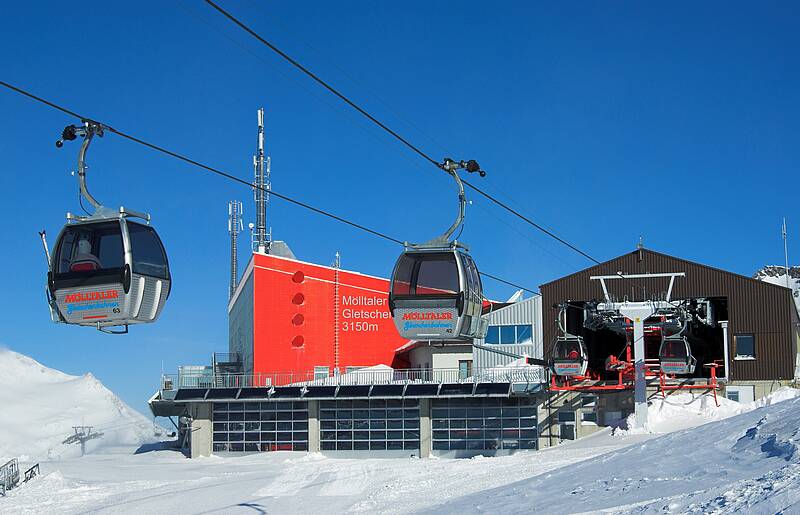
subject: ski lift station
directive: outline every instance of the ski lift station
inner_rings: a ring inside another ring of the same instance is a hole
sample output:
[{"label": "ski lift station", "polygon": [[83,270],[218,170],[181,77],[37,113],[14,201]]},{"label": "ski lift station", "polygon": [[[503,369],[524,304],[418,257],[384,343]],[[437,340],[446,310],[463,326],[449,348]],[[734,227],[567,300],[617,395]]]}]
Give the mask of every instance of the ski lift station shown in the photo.
[{"label": "ski lift station", "polygon": [[[298,260],[287,242],[274,240],[266,222],[271,186],[270,162],[264,151],[264,114],[259,110],[258,148],[254,159],[256,224],[250,224],[252,246],[243,273],[239,276],[239,235],[243,230],[241,201],[229,203],[231,258],[228,312],[229,342],[205,364],[181,366],[176,374],[162,374],[160,386],[149,402],[154,417],[168,417],[178,430],[179,443],[187,455],[289,451],[319,452],[342,457],[376,456],[459,457],[506,454],[556,445],[620,422],[633,413],[639,426],[647,424],[649,399],[678,392],[705,393],[712,407],[719,397],[746,403],[800,378],[800,320],[791,289],[638,247],[634,251],[539,286],[541,293],[524,298],[521,290],[507,301],[485,299],[478,265],[463,243],[450,239],[464,219],[466,200],[459,170],[485,175],[477,162],[446,159],[438,166],[453,178],[458,188],[457,220],[440,237],[422,244],[406,243],[389,277],[376,277],[341,268],[338,252],[329,266]],[[51,308],[58,321],[107,327],[154,321],[171,287],[165,254],[154,232],[149,233],[156,252],[145,253],[146,241],[132,237],[140,228],[121,213],[78,221],[63,232],[50,268]],[[146,318],[127,297],[121,313],[97,313],[89,322],[64,316],[64,296],[77,294],[67,288],[109,283],[129,298],[133,279],[155,292]],[[82,265],[81,234],[92,242],[111,223],[126,257],[113,272]],[[160,277],[136,262],[139,254],[165,266]],[[86,126],[79,166],[95,126]]]},{"label": "ski lift station", "polygon": [[[164,375],[150,405],[154,415],[173,417],[180,429],[181,442],[190,456],[279,450],[318,451],[335,456],[447,456],[498,455],[555,445],[615,423],[636,411],[636,374],[641,372],[644,400],[676,391],[708,392],[744,403],[796,380],[798,373],[798,315],[789,289],[642,248],[541,286],[541,295],[489,303],[483,307],[486,335],[476,340],[408,339],[399,335],[388,306],[391,280],[297,260],[285,242],[272,242],[263,251],[254,251],[228,305],[230,332],[228,350],[214,355],[209,365],[182,367],[178,374]],[[624,304],[649,306],[637,320],[625,316]],[[636,325],[644,336],[634,341]]]}]

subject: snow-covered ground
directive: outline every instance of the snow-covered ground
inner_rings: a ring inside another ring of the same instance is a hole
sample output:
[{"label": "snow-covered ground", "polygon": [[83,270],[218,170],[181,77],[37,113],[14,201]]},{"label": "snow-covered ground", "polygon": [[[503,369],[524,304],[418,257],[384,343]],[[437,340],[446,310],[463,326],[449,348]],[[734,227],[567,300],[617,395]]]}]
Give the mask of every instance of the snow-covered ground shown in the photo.
[{"label": "snow-covered ground", "polygon": [[[620,513],[707,512],[800,513],[800,453],[796,452],[800,433],[800,398],[797,390],[785,389],[749,406],[721,399],[722,407],[714,406],[713,399],[684,394],[653,401],[648,428],[605,429],[589,437],[542,451],[523,452],[510,457],[461,459],[336,459],[315,454],[279,452],[237,457],[214,457],[189,460],[174,451],[136,445],[95,447],[89,455],[41,462],[42,476],[0,497],[0,513],[174,513],[299,513],[532,512],[555,513],[598,512]],[[5,432],[6,418],[0,418],[0,442]],[[17,416],[26,417],[28,409],[13,407]]]}]

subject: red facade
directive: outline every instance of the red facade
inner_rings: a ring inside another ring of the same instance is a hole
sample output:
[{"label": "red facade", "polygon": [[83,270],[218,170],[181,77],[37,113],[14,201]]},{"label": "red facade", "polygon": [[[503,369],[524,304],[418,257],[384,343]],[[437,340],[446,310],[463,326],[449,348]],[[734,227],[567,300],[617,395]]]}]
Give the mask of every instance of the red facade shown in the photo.
[{"label": "red facade", "polygon": [[396,360],[395,350],[407,342],[397,333],[388,309],[389,280],[270,255],[253,254],[253,373],[288,372],[310,372],[318,365],[343,370],[348,366],[367,366],[382,364],[398,367],[405,364]]}]

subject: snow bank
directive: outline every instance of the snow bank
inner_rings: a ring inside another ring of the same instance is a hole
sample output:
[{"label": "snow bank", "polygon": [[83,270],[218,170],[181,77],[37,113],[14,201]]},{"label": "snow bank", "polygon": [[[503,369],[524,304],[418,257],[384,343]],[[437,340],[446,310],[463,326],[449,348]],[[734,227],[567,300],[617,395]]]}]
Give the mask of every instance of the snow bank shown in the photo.
[{"label": "snow bank", "polygon": [[73,432],[72,425],[92,425],[96,431],[104,433],[104,437],[87,442],[87,452],[109,447],[136,446],[156,440],[153,424],[141,414],[129,407],[92,375],[72,376],[44,366],[31,358],[0,347],[0,460],[17,457],[24,461],[72,457],[80,454],[80,445],[64,445],[60,443]]},{"label": "snow bank", "polygon": [[657,433],[667,433],[725,419],[779,402],[800,396],[800,389],[783,387],[768,395],[751,403],[743,404],[718,396],[719,407],[715,404],[713,396],[709,394],[698,395],[689,393],[683,393],[668,395],[666,399],[656,398],[652,400],[648,412],[648,423],[645,428],[638,425],[634,414],[630,415],[625,421],[620,428],[615,429],[614,434],[620,436],[632,434]]},{"label": "snow bank", "polygon": [[[744,412],[709,424],[678,431],[520,482],[459,499],[440,507],[447,512],[527,513],[538,509],[550,513],[606,512],[611,513],[725,513],[737,511],[752,513],[794,512],[800,508],[800,399],[794,391],[782,390],[764,401],[740,408]],[[681,409],[672,405],[664,406],[662,411],[654,410],[654,426],[666,423],[668,411],[679,418],[683,412],[689,420],[715,418],[706,407],[690,402]],[[729,403],[723,403],[719,417],[737,410]]]}]

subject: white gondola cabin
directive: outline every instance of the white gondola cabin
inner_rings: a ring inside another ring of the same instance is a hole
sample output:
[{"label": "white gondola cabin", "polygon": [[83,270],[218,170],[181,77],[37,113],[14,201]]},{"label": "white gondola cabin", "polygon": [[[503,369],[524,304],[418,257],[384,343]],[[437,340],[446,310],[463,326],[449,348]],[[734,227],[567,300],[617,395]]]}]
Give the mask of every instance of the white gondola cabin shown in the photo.
[{"label": "white gondola cabin", "polygon": [[[78,160],[78,178],[81,196],[96,210],[87,216],[67,215],[67,223],[58,235],[51,255],[48,248],[44,231],[40,233],[48,262],[47,292],[51,315],[55,322],[94,327],[105,332],[125,333],[129,325],[154,322],[159,316],[170,293],[171,279],[167,255],[158,234],[149,224],[149,215],[120,208],[115,210],[104,207],[89,193],[86,184],[86,171],[85,154],[94,135],[103,136],[103,125],[88,120],[81,126],[67,126],[56,146],[61,147],[64,140],[74,140],[79,136],[83,138]],[[146,223],[135,222],[132,218],[143,219]],[[123,330],[111,330],[119,326]]]},{"label": "white gondola cabin", "polygon": [[450,249],[410,249],[400,255],[393,272],[389,300],[389,307],[398,332],[405,338],[421,340],[447,340],[483,338],[489,325],[481,318],[483,301],[481,280],[476,266],[470,255],[458,248]]},{"label": "white gondola cabin", "polygon": [[555,375],[568,377],[573,376],[582,376],[586,374],[588,363],[588,354],[583,340],[581,337],[568,334],[563,336],[559,336],[556,341],[553,350],[551,360],[551,366],[552,370]]}]

